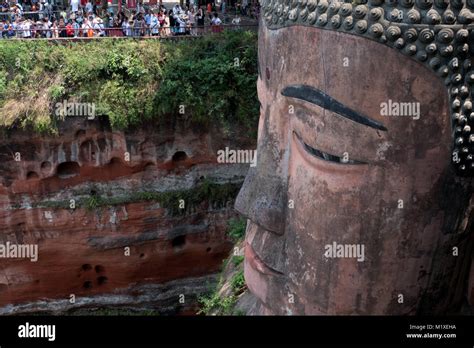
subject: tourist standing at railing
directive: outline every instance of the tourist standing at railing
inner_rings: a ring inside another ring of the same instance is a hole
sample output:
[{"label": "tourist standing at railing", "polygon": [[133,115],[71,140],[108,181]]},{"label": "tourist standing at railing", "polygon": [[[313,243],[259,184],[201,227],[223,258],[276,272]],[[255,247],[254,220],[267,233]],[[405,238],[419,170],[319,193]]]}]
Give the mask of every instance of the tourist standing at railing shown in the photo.
[{"label": "tourist standing at railing", "polygon": [[58,25],[56,20],[53,20],[53,23],[51,27],[52,37],[53,38],[58,38],[59,36]]},{"label": "tourist standing at railing", "polygon": [[8,37],[9,22],[4,20],[1,23],[1,39],[7,39]]},{"label": "tourist standing at railing", "polygon": [[40,28],[41,29],[40,36],[43,38],[49,38],[51,37],[51,33],[50,30],[51,24],[47,17],[43,17]]},{"label": "tourist standing at railing", "polygon": [[0,0],[0,12],[8,12],[9,8],[8,2],[5,0]]},{"label": "tourist standing at railing", "polygon": [[160,32],[160,23],[156,14],[152,12],[150,18],[150,23],[151,35],[154,36],[158,36]]},{"label": "tourist standing at railing", "polygon": [[89,15],[91,13],[93,13],[93,6],[91,2],[91,0],[88,0],[85,6],[86,14]]},{"label": "tourist standing at railing", "polygon": [[218,16],[218,12],[214,12],[214,16],[212,20],[211,21],[211,31],[214,33],[218,33],[222,31],[222,22]]},{"label": "tourist standing at railing", "polygon": [[14,24],[12,23],[10,23],[8,29],[8,37],[11,38],[15,36],[16,35],[15,30]]},{"label": "tourist standing at railing", "polygon": [[104,24],[102,19],[98,17],[93,20],[94,36],[103,37],[105,36]]},{"label": "tourist standing at railing", "polygon": [[198,35],[197,34],[196,23],[196,17],[194,7],[191,7],[190,11],[188,13],[188,19],[190,27],[190,34],[194,36]]},{"label": "tourist standing at railing", "polygon": [[175,25],[175,20],[173,15],[173,11],[171,10],[169,10],[168,15],[168,21],[169,33],[170,35],[174,34],[176,30]]},{"label": "tourist standing at railing", "polygon": [[82,36],[85,37],[93,37],[93,29],[92,20],[92,16],[88,17],[90,18],[85,18],[82,25]]},{"label": "tourist standing at railing", "polygon": [[145,8],[145,13],[143,17],[144,18],[145,26],[145,35],[148,36],[151,34],[150,27],[151,29],[151,11],[147,8],[146,10]]},{"label": "tourist standing at railing", "polygon": [[204,31],[205,18],[203,9],[200,7],[197,12],[196,17],[198,30],[198,34],[202,34]]},{"label": "tourist standing at railing", "polygon": [[66,24],[63,17],[60,17],[58,24],[58,28],[59,36],[60,38],[64,38],[67,37],[66,28]]},{"label": "tourist standing at railing", "polygon": [[248,0],[242,0],[242,15],[246,15],[248,14],[247,10],[248,12]]},{"label": "tourist standing at railing", "polygon": [[15,30],[16,34],[15,36],[18,38],[21,38],[22,36],[22,29],[21,25],[20,20],[17,16],[14,22],[12,22],[13,29]]},{"label": "tourist standing at railing", "polygon": [[17,19],[21,18],[21,17],[23,13],[23,7],[19,4],[18,3],[16,4],[10,8],[11,16],[11,18],[12,22],[17,20]]},{"label": "tourist standing at railing", "polygon": [[206,12],[209,17],[209,20],[212,20],[212,6],[210,2],[209,3],[208,1],[207,6]]},{"label": "tourist standing at railing", "polygon": [[160,27],[160,35],[168,35],[168,29],[167,19],[163,9],[160,9],[158,16],[158,19]]},{"label": "tourist standing at railing", "polygon": [[175,17],[181,13],[182,11],[182,9],[180,5],[178,4],[176,4],[173,8],[173,14]]},{"label": "tourist standing at railing", "polygon": [[[82,26],[84,22],[83,10],[81,9],[80,8],[75,17],[75,19],[80,29]],[[82,36],[80,30],[78,36]]]},{"label": "tourist standing at railing", "polygon": [[77,21],[76,19],[72,19],[73,34],[75,38],[79,37],[80,35],[80,30],[81,26],[80,25]]},{"label": "tourist standing at railing", "polygon": [[146,26],[142,13],[138,13],[135,18],[134,23],[134,36],[139,37],[139,36],[143,36],[145,33]]},{"label": "tourist standing at railing", "polygon": [[31,18],[33,22],[36,22],[38,19],[38,5],[39,4],[35,3],[31,5],[30,10],[32,13],[30,15],[30,20]]},{"label": "tourist standing at railing", "polygon": [[27,20],[23,21],[23,23],[18,26],[22,29],[22,38],[26,39],[31,38],[31,22],[28,18]]},{"label": "tourist standing at railing", "polygon": [[75,13],[78,12],[80,3],[80,0],[70,0],[71,12]]},{"label": "tourist standing at railing", "polygon": [[71,21],[68,21],[65,27],[66,32],[66,36],[72,38],[70,37],[74,37],[74,31],[73,26]]},{"label": "tourist standing at railing", "polygon": [[177,15],[175,19],[178,27],[177,33],[175,34],[180,35],[184,35],[186,32],[186,21],[184,17],[184,14]]},{"label": "tourist standing at railing", "polygon": [[53,15],[53,10],[52,6],[48,1],[44,0],[42,0],[41,4],[43,13],[45,17],[49,20],[51,20]]},{"label": "tourist standing at railing", "polygon": [[122,23],[122,29],[123,35],[128,37],[131,36],[130,27],[130,23],[127,17],[125,17]]}]

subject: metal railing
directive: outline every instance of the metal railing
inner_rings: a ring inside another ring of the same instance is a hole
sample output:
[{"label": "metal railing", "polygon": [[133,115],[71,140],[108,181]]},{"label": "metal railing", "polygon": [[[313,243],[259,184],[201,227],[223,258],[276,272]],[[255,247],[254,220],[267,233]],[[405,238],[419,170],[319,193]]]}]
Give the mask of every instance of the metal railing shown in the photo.
[{"label": "metal railing", "polygon": [[50,40],[89,40],[109,38],[154,39],[189,37],[197,37],[207,35],[219,34],[225,30],[245,30],[258,31],[258,24],[222,24],[220,25],[213,25],[178,27],[171,27],[169,26],[157,28],[158,33],[153,33],[154,28],[136,28],[132,27],[124,29],[121,27],[110,27],[98,29],[91,28],[69,29],[63,27],[55,29],[51,28],[47,29],[40,28],[1,30],[0,39],[13,40],[33,40],[37,39]]}]

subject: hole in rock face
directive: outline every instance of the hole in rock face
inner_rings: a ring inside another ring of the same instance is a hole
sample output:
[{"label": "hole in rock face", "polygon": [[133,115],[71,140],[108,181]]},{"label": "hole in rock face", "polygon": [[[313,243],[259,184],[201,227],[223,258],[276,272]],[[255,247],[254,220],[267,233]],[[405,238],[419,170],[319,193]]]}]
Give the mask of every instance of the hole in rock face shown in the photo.
[{"label": "hole in rock face", "polygon": [[144,258],[145,256],[144,252],[143,254],[142,252],[140,255],[140,258]]},{"label": "hole in rock face", "polygon": [[102,285],[107,283],[108,279],[108,278],[104,276],[101,276],[97,278],[97,281],[99,285]]},{"label": "hole in rock face", "polygon": [[52,165],[49,161],[46,161],[41,163],[41,171],[43,174],[47,174],[51,171]]},{"label": "hole in rock face", "polygon": [[207,251],[208,253],[213,249],[209,247],[206,249],[206,253]]},{"label": "hole in rock face", "polygon": [[183,235],[179,236],[178,236],[172,239],[171,243],[173,248],[178,248],[184,246],[184,245],[186,241],[186,237]]},{"label": "hole in rock face", "polygon": [[83,283],[83,287],[84,289],[88,289],[92,288],[92,283],[91,281],[87,281]]},{"label": "hole in rock face", "polygon": [[101,273],[105,272],[105,270],[104,266],[100,265],[96,265],[95,268],[95,272],[97,273]]},{"label": "hole in rock face", "polygon": [[110,160],[109,164],[114,165],[121,165],[122,163],[122,162],[119,158],[115,157],[114,157]]},{"label": "hole in rock face", "polygon": [[178,162],[186,160],[188,156],[187,155],[184,151],[177,151],[172,157],[172,161],[174,162]]},{"label": "hole in rock face", "polygon": [[83,271],[88,271],[92,269],[92,266],[89,264],[83,264],[81,267]]},{"label": "hole in rock face", "polygon": [[62,179],[69,178],[79,175],[80,171],[80,167],[78,163],[76,162],[65,162],[58,165],[57,169],[57,173],[58,177]]},{"label": "hole in rock face", "polygon": [[26,176],[27,180],[38,179],[39,177],[39,176],[36,172],[32,171],[29,171]]}]

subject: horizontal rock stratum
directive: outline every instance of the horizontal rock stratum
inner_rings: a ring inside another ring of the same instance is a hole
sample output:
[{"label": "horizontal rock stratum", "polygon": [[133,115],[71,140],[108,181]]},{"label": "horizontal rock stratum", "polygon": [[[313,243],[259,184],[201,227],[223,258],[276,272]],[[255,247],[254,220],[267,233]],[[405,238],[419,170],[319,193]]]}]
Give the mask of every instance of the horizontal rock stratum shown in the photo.
[{"label": "horizontal rock stratum", "polygon": [[59,136],[50,137],[34,135],[21,131],[10,131],[0,142],[0,245],[38,245],[38,258],[36,262],[26,258],[5,258],[0,262],[0,314],[43,312],[64,313],[86,308],[132,308],[153,309],[160,313],[188,313],[195,309],[197,296],[208,290],[233,244],[226,234],[228,220],[236,215],[232,204],[248,169],[248,164],[217,164],[216,152],[231,143],[236,148],[253,145],[239,138],[228,139],[217,129],[196,133],[188,128],[176,126],[157,129],[142,129],[131,132],[112,131],[104,121],[75,118],[64,121],[59,128]]}]

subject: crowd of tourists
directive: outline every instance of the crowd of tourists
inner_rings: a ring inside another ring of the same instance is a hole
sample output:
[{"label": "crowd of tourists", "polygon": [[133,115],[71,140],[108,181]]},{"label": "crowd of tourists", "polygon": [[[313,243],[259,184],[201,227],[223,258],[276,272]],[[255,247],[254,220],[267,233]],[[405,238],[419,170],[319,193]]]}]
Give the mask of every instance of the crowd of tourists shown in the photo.
[{"label": "crowd of tourists", "polygon": [[[135,8],[123,10],[116,13],[110,9],[104,12],[89,0],[84,5],[78,0],[70,0],[70,6],[67,10],[59,11],[54,11],[48,0],[36,0],[31,6],[31,12],[26,15],[22,6],[17,3],[12,6],[4,3],[0,6],[1,13],[0,38],[64,38],[87,37],[124,36],[132,37],[149,36],[198,35],[207,30],[214,32],[222,31],[223,20],[219,16],[226,16],[225,1],[218,9],[211,3],[201,7],[190,0],[182,7],[178,4],[169,9],[160,5],[144,7],[140,2]],[[248,1],[244,0],[246,5],[238,8],[239,13],[248,14]],[[239,24],[241,18],[235,17],[231,24]]]}]

